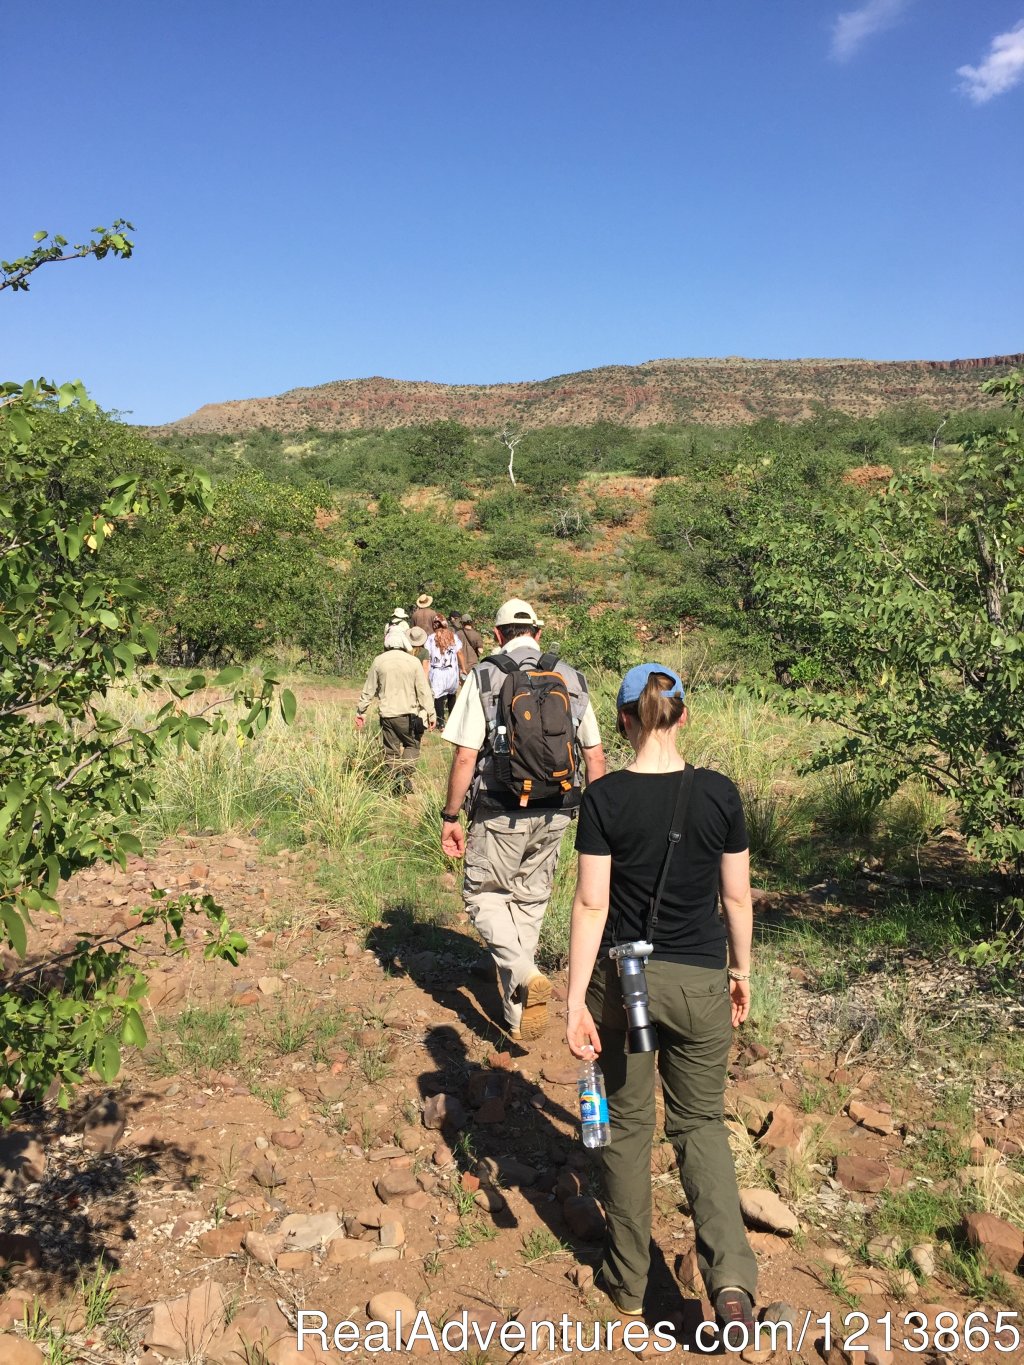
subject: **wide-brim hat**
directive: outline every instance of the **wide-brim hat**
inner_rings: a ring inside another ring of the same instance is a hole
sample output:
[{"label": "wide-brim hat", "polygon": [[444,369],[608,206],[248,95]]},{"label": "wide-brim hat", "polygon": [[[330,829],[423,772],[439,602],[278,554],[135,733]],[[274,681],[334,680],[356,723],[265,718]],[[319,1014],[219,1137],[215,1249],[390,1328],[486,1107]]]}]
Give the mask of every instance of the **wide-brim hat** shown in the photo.
[{"label": "wide-brim hat", "polygon": [[542,627],[544,623],[536,614],[532,605],[522,599],[514,598],[506,601],[499,608],[495,617],[495,627],[505,627],[519,625],[529,625],[537,627]]},{"label": "wide-brim hat", "polygon": [[421,648],[426,642],[427,638],[427,634],[421,627],[412,627],[408,633],[408,637],[410,642],[414,648]]},{"label": "wide-brim hat", "polygon": [[426,608],[431,606],[433,602],[433,597],[428,594],[420,594],[416,600],[416,606],[422,608]]},{"label": "wide-brim hat", "polygon": [[397,607],[394,610],[390,619],[392,622],[408,620],[408,613],[403,607]]}]

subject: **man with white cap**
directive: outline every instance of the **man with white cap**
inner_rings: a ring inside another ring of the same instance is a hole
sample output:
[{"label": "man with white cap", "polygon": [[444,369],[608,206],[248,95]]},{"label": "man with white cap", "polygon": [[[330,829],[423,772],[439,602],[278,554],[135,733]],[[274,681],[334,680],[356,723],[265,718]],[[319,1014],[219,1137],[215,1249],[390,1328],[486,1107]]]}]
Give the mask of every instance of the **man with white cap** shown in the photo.
[{"label": "man with white cap", "polygon": [[[452,858],[465,857],[463,896],[468,913],[495,960],[507,1031],[514,1040],[538,1038],[546,1024],[552,982],[536,967],[535,956],[543,918],[551,895],[561,840],[579,805],[581,792],[580,753],[589,784],[606,772],[599,730],[583,675],[555,656],[543,654],[539,641],[543,623],[529,603],[514,597],[499,607],[494,623],[500,651],[481,660],[469,673],[442,736],[455,746],[442,822],[442,850]],[[525,671],[546,680],[572,714],[567,720],[571,756],[560,784],[536,782],[537,797],[510,788],[495,757],[495,742],[502,753],[508,739],[502,689],[507,677],[523,680]],[[459,811],[467,804],[468,831],[462,829]]]}]

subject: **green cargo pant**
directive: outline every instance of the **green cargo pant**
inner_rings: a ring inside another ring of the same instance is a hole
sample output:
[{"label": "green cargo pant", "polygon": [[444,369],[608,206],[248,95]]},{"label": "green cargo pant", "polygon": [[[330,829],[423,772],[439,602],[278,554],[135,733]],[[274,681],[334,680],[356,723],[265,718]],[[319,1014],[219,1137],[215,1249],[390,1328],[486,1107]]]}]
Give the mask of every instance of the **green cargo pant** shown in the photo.
[{"label": "green cargo pant", "polygon": [[665,1132],[676,1151],[681,1180],[695,1223],[697,1257],[709,1298],[728,1285],[742,1288],[755,1298],[757,1270],[755,1257],[747,1241],[739,1205],[735,1168],[723,1119],[725,1078],[732,1033],[727,971],[657,960],[646,963],[650,1014],[658,1033],[658,1052],[626,1054],[625,1016],[615,963],[598,962],[588,989],[587,1004],[598,1026],[602,1047],[599,1059],[606,1081],[612,1142],[602,1150],[607,1228],[603,1275],[620,1308],[641,1308],[649,1272],[652,1199],[650,1163],[655,1122],[655,1057],[661,1075],[665,1105]]},{"label": "green cargo pant", "polygon": [[401,715],[393,717],[380,717],[380,726],[386,761],[392,772],[396,787],[405,792],[412,791],[412,777],[420,751],[420,733],[417,716],[411,715]]}]

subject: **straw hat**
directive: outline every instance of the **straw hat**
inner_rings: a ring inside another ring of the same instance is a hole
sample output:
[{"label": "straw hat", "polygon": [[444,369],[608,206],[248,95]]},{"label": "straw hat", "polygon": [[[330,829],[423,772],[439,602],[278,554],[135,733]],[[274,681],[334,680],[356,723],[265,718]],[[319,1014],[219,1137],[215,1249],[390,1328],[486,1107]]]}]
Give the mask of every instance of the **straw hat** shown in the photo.
[{"label": "straw hat", "polygon": [[423,647],[427,639],[427,633],[420,627],[413,627],[409,630],[408,637],[414,649]]},{"label": "straw hat", "polygon": [[427,594],[420,594],[416,600],[416,606],[422,608],[426,608],[431,606],[433,602],[432,596]]}]

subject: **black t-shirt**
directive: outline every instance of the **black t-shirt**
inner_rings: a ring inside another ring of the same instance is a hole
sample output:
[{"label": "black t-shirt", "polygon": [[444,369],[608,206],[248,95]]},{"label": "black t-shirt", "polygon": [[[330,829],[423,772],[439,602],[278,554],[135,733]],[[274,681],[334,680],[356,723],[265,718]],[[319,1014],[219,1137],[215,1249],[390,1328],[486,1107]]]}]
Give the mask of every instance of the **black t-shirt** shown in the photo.
[{"label": "black t-shirt", "polygon": [[[651,898],[659,878],[682,773],[648,774],[623,770],[606,776],[584,791],[575,843],[578,853],[611,856],[610,910],[601,945],[602,956],[613,943],[645,938]],[[682,838],[674,853],[660,906],[654,939],[655,958],[720,968],[726,964],[726,931],[717,910],[720,855],[741,852],[749,846],[739,793],[730,779],[712,769],[696,768]]]}]

